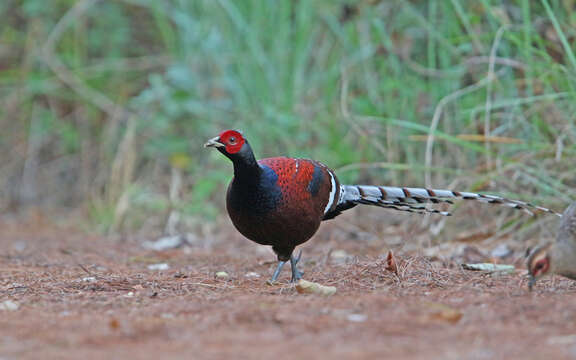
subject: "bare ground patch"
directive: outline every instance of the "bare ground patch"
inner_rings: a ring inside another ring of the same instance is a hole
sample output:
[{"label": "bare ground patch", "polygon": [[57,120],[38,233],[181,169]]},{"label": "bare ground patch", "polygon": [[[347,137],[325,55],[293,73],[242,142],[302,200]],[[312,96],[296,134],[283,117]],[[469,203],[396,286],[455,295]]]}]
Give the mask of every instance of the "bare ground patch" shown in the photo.
[{"label": "bare ground patch", "polygon": [[[289,271],[284,272],[280,285],[270,286],[265,281],[272,272],[274,257],[236,236],[209,246],[195,246],[158,252],[143,249],[135,240],[120,242],[65,229],[33,228],[18,224],[5,224],[0,233],[0,303],[9,300],[19,305],[18,310],[0,312],[0,359],[67,359],[118,358],[159,359],[186,358],[208,359],[397,358],[484,359],[507,358],[570,358],[576,356],[576,284],[558,277],[540,282],[534,293],[528,293],[523,270],[501,276],[461,270],[457,264],[407,252],[397,252],[399,276],[387,271],[383,247],[372,243],[313,240],[306,246],[302,263],[306,279],[338,287],[338,294],[327,298],[298,294],[287,281]],[[329,256],[330,248],[343,248],[355,255],[340,261]],[[168,270],[149,270],[148,265],[157,263],[168,263]],[[217,279],[214,274],[219,271],[228,272],[228,279]]]}]

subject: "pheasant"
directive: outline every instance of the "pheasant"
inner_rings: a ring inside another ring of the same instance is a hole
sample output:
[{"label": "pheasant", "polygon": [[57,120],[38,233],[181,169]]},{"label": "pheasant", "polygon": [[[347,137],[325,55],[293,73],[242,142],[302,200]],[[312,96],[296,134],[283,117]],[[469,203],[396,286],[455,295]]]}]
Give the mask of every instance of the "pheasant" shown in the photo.
[{"label": "pheasant", "polygon": [[517,209],[534,209],[554,214],[552,210],[520,201],[507,199],[498,196],[454,191],[417,188],[361,185],[345,185],[340,183],[333,170],[321,163],[313,160],[283,157],[266,158],[257,161],[247,139],[237,130],[227,130],[205,143],[204,147],[213,147],[231,160],[234,168],[234,176],[228,187],[226,203],[228,213],[236,229],[247,238],[259,244],[270,245],[277,256],[278,264],[270,281],[276,281],[285,263],[291,261],[292,282],[299,280],[303,276],[297,267],[301,252],[297,257],[293,255],[294,249],[311,238],[318,229],[321,221],[335,218],[343,212],[360,204],[372,205],[396,210],[419,213],[433,213],[450,216],[449,212],[426,208],[424,203],[452,203],[452,199],[474,200],[487,203],[505,205]]},{"label": "pheasant", "polygon": [[576,201],[565,210],[562,216],[557,237],[555,242],[546,244],[536,248],[530,255],[527,262],[528,270],[530,278],[529,283],[529,289],[531,290],[538,279],[546,275],[555,273],[571,279],[576,280]]}]

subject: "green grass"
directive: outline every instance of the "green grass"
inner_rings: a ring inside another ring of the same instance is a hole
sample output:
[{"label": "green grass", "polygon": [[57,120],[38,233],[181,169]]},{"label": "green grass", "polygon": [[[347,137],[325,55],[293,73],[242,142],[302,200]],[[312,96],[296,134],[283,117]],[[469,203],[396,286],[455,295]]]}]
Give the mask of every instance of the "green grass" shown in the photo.
[{"label": "green grass", "polygon": [[[99,225],[109,228],[125,222],[114,218],[120,202],[128,202],[122,218],[164,217],[169,209],[177,209],[191,219],[215,219],[222,204],[222,194],[230,175],[230,165],[219,154],[200,148],[205,140],[226,128],[242,128],[260,157],[282,154],[319,159],[334,168],[344,168],[341,180],[416,186],[424,185],[426,176],[435,187],[447,186],[457,178],[460,188],[510,194],[560,209],[574,197],[576,140],[575,1],[542,0],[496,1],[353,1],[179,0],[69,1],[22,0],[0,4],[0,99],[1,197],[4,210],[35,205],[85,207]],[[518,143],[472,141],[460,136],[474,134],[520,139]],[[490,54],[495,54],[494,78],[489,79]],[[427,141],[421,136],[434,135],[426,163]],[[45,47],[47,39],[54,39],[52,52]],[[344,19],[344,3],[352,6]],[[176,175],[172,168],[182,169],[181,179]],[[82,11],[65,14],[74,6]],[[436,130],[430,127],[436,113]],[[170,188],[178,194],[170,200]]]}]

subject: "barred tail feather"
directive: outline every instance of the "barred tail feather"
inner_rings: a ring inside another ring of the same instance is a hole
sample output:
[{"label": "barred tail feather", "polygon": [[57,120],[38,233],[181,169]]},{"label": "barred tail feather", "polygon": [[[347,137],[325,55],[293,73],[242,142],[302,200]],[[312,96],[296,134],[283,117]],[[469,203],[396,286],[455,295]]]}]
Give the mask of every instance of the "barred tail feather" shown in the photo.
[{"label": "barred tail feather", "polygon": [[423,204],[430,203],[445,203],[452,204],[454,199],[473,200],[481,202],[506,206],[532,213],[530,210],[535,210],[550,213],[561,217],[561,214],[547,208],[517,200],[507,199],[500,196],[448,190],[380,186],[356,185],[342,185],[341,192],[338,205],[361,204],[366,204],[406,211],[423,213],[425,212],[436,213],[444,215],[450,215],[450,213],[433,209],[426,209]]}]

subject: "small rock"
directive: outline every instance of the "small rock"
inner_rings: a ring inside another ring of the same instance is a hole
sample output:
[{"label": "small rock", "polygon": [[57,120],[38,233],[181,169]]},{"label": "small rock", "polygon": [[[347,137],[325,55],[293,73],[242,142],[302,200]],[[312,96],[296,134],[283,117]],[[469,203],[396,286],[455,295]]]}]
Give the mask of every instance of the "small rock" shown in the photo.
[{"label": "small rock", "polygon": [[229,274],[228,273],[223,271],[218,271],[220,272],[216,272],[215,277],[219,279],[227,279],[229,278]]},{"label": "small rock", "polygon": [[10,300],[7,300],[0,303],[0,311],[14,311],[18,310],[20,306],[19,304],[15,302]]},{"label": "small rock", "polygon": [[21,252],[25,250],[27,246],[26,242],[22,241],[16,241],[16,242],[12,244],[13,249],[18,252]]},{"label": "small rock", "polygon": [[92,276],[88,277],[84,277],[80,280],[83,282],[95,282],[96,280],[96,278]]},{"label": "small rock", "polygon": [[255,272],[249,272],[245,274],[245,277],[248,279],[256,279],[261,277],[261,275]]},{"label": "small rock", "polygon": [[161,271],[170,269],[169,268],[169,264],[165,263],[159,263],[155,264],[151,264],[146,267],[150,270],[156,270]]},{"label": "small rock", "polygon": [[351,322],[356,322],[360,323],[361,322],[365,322],[367,319],[367,315],[363,314],[350,314],[347,316],[347,320]]},{"label": "small rock", "polygon": [[182,236],[177,235],[173,236],[169,236],[163,237],[155,241],[148,241],[144,242],[142,246],[148,249],[158,251],[162,251],[177,248],[185,244],[187,240]]},{"label": "small rock", "polygon": [[127,293],[123,296],[129,298],[131,297],[134,297],[135,293],[134,295],[134,292],[131,291]]},{"label": "small rock", "polygon": [[546,340],[549,345],[563,345],[576,344],[576,335],[574,334],[569,334],[571,335],[555,336],[550,337]]},{"label": "small rock", "polygon": [[490,252],[492,257],[503,258],[510,256],[512,254],[512,250],[505,244],[500,244]]},{"label": "small rock", "polygon": [[344,250],[339,249],[332,251],[330,254],[330,258],[333,262],[343,264],[341,263],[345,263],[352,257]]}]

